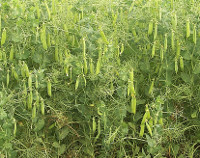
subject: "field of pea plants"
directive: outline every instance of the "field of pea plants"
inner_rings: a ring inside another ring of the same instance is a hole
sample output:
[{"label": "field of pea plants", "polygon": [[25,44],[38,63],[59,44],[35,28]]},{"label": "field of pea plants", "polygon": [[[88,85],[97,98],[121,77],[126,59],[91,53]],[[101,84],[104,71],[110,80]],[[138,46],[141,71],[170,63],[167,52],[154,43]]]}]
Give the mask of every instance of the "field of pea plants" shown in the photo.
[{"label": "field of pea plants", "polygon": [[0,158],[199,158],[200,152],[200,2],[196,0],[0,0]]}]

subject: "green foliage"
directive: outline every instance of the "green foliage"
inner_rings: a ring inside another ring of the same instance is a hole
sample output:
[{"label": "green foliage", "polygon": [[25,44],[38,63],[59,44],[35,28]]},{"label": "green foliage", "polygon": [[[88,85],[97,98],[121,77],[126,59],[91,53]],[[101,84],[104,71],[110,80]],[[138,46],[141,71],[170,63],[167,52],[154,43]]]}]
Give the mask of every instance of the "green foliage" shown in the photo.
[{"label": "green foliage", "polygon": [[199,2],[193,0],[171,1],[153,0],[114,0],[110,1],[104,0],[49,0],[41,1],[5,0],[0,3],[0,39],[1,43],[0,54],[0,157],[103,157],[198,157],[200,136],[199,131],[200,127],[199,116],[200,109],[199,102],[200,89],[199,78],[200,73],[199,30]]}]

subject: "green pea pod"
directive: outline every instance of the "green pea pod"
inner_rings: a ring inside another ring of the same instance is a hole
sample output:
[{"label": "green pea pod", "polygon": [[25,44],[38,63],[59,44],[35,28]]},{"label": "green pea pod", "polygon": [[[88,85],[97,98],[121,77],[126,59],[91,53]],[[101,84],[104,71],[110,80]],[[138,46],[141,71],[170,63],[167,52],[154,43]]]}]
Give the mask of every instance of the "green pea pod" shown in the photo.
[{"label": "green pea pod", "polygon": [[75,86],[75,90],[77,90],[79,85],[79,76],[76,80]]},{"label": "green pea pod", "polygon": [[157,37],[157,33],[158,27],[157,25],[158,25],[156,21],[155,23],[155,27],[154,34],[154,39],[155,41]]},{"label": "green pea pod", "polygon": [[35,79],[35,88],[38,89],[38,79],[36,74]]},{"label": "green pea pod", "polygon": [[36,116],[36,106],[35,104],[32,110],[32,120],[34,120]]},{"label": "green pea pod", "polygon": [[184,60],[182,56],[180,58],[180,67],[183,72],[184,70]]},{"label": "green pea pod", "polygon": [[150,135],[152,136],[153,134],[152,135],[152,130],[149,124],[147,123],[149,122],[146,122],[146,126],[148,130]]},{"label": "green pea pod", "polygon": [[167,33],[165,34],[164,45],[164,50],[166,53],[167,50],[167,46],[168,48],[167,44],[168,46],[168,40]]},{"label": "green pea pod", "polygon": [[92,122],[92,129],[93,135],[96,131],[96,124],[95,117],[93,117]]},{"label": "green pea pod", "polygon": [[190,34],[190,23],[189,19],[187,19],[186,24],[186,38],[189,38]]},{"label": "green pea pod", "polygon": [[141,124],[140,127],[140,131],[139,136],[142,137],[143,137],[144,134],[145,124]]},{"label": "green pea pod", "polygon": [[1,32],[1,13],[0,15],[0,34]]},{"label": "green pea pod", "polygon": [[106,44],[110,44],[109,43],[103,31],[100,29],[100,34],[102,38],[102,39]]},{"label": "green pea pod", "polygon": [[163,119],[162,116],[159,120],[159,124],[163,126]]},{"label": "green pea pod", "polygon": [[132,97],[131,104],[131,110],[133,114],[136,114],[136,97]]},{"label": "green pea pod", "polygon": [[150,36],[153,32],[153,20],[151,20],[149,24],[148,32],[148,36]]},{"label": "green pea pod", "polygon": [[147,113],[145,111],[145,113],[142,120],[141,124],[145,124],[147,117]]},{"label": "green pea pod", "polygon": [[193,41],[196,46],[197,37],[196,39],[196,25],[194,25],[193,32]]},{"label": "green pea pod", "polygon": [[152,94],[154,86],[154,80],[156,79],[153,79],[150,86],[149,90],[149,94]]},{"label": "green pea pod", "polygon": [[30,92],[28,95],[27,102],[28,108],[29,110],[32,109],[32,98]]},{"label": "green pea pod", "polygon": [[96,142],[99,137],[101,133],[101,130],[100,119],[98,119],[98,133],[96,137],[95,138],[94,142]]},{"label": "green pea pod", "polygon": [[181,48],[180,47],[180,43],[178,39],[177,41],[177,45],[176,58],[179,59]]},{"label": "green pea pod", "polygon": [[178,61],[176,57],[175,59],[175,69],[176,75],[178,72]]},{"label": "green pea pod", "polygon": [[87,72],[87,61],[85,57],[84,59],[84,73],[86,76]]},{"label": "green pea pod", "polygon": [[13,134],[15,138],[17,131],[17,122],[14,118],[14,127]]},{"label": "green pea pod", "polygon": [[14,58],[14,49],[13,44],[11,47],[9,60],[10,61],[12,62]]},{"label": "green pea pod", "polygon": [[152,52],[152,58],[154,58],[156,49],[156,40],[153,45]]},{"label": "green pea pod", "polygon": [[40,32],[40,37],[42,44],[43,48],[46,50],[47,50],[47,46],[46,37],[46,26],[43,24],[42,28]]},{"label": "green pea pod", "polygon": [[173,52],[175,50],[174,39],[174,31],[172,29],[171,34],[171,45]]},{"label": "green pea pod", "polygon": [[93,74],[94,74],[94,67],[92,59],[90,59],[90,73]]},{"label": "green pea pod", "polygon": [[101,64],[101,59],[98,59],[96,67],[96,74],[97,76],[100,72]]},{"label": "green pea pod", "polygon": [[28,84],[29,90],[32,90],[32,75],[30,73],[28,80]]},{"label": "green pea pod", "polygon": [[134,81],[134,73],[132,68],[131,71],[129,73],[130,82],[133,83]]},{"label": "green pea pod", "polygon": [[7,70],[7,80],[6,84],[7,82],[7,88],[9,85],[10,79],[9,70]]},{"label": "green pea pod", "polygon": [[51,97],[52,96],[51,87],[51,83],[49,79],[47,82],[47,91],[49,96]]},{"label": "green pea pod", "polygon": [[45,107],[44,100],[45,99],[41,98],[41,105],[40,103],[41,110],[41,114],[44,115],[45,115]]},{"label": "green pea pod", "polygon": [[58,45],[56,45],[55,48],[55,61],[58,62],[59,60],[59,54]]},{"label": "green pea pod", "polygon": [[44,2],[48,15],[48,19],[51,20],[51,12],[50,11],[46,0],[44,0]]},{"label": "green pea pod", "polygon": [[7,37],[7,33],[5,28],[4,28],[2,33],[1,42],[1,46],[3,46],[3,43],[4,45]]},{"label": "green pea pod", "polygon": [[153,125],[153,118],[151,117],[149,121],[149,125],[152,129]]}]

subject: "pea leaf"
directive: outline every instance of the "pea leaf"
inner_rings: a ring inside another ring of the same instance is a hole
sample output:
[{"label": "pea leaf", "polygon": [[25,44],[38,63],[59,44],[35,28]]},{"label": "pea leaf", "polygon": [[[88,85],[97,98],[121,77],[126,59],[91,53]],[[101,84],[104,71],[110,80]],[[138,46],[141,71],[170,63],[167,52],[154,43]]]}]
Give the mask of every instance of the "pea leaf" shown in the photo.
[{"label": "pea leaf", "polygon": [[44,127],[45,123],[44,119],[39,119],[37,123],[35,125],[34,131],[37,132],[39,131]]},{"label": "pea leaf", "polygon": [[59,131],[58,139],[60,140],[62,140],[68,135],[69,131],[69,128],[67,127],[65,127],[63,128]]}]

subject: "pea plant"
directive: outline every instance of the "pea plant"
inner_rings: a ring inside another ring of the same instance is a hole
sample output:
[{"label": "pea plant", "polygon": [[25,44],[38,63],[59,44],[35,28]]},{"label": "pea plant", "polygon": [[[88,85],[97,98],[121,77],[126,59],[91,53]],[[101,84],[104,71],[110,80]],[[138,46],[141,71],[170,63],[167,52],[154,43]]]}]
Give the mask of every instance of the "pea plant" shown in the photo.
[{"label": "pea plant", "polygon": [[112,0],[43,0],[3,0],[0,4],[0,142],[0,157],[6,158],[13,157],[90,157],[167,157],[196,157],[200,154],[199,143],[200,138],[199,131],[200,127],[199,116],[200,108],[199,103],[200,85],[198,81],[200,72],[199,45],[200,30],[199,17],[200,13],[199,8],[200,3],[196,0]]}]

